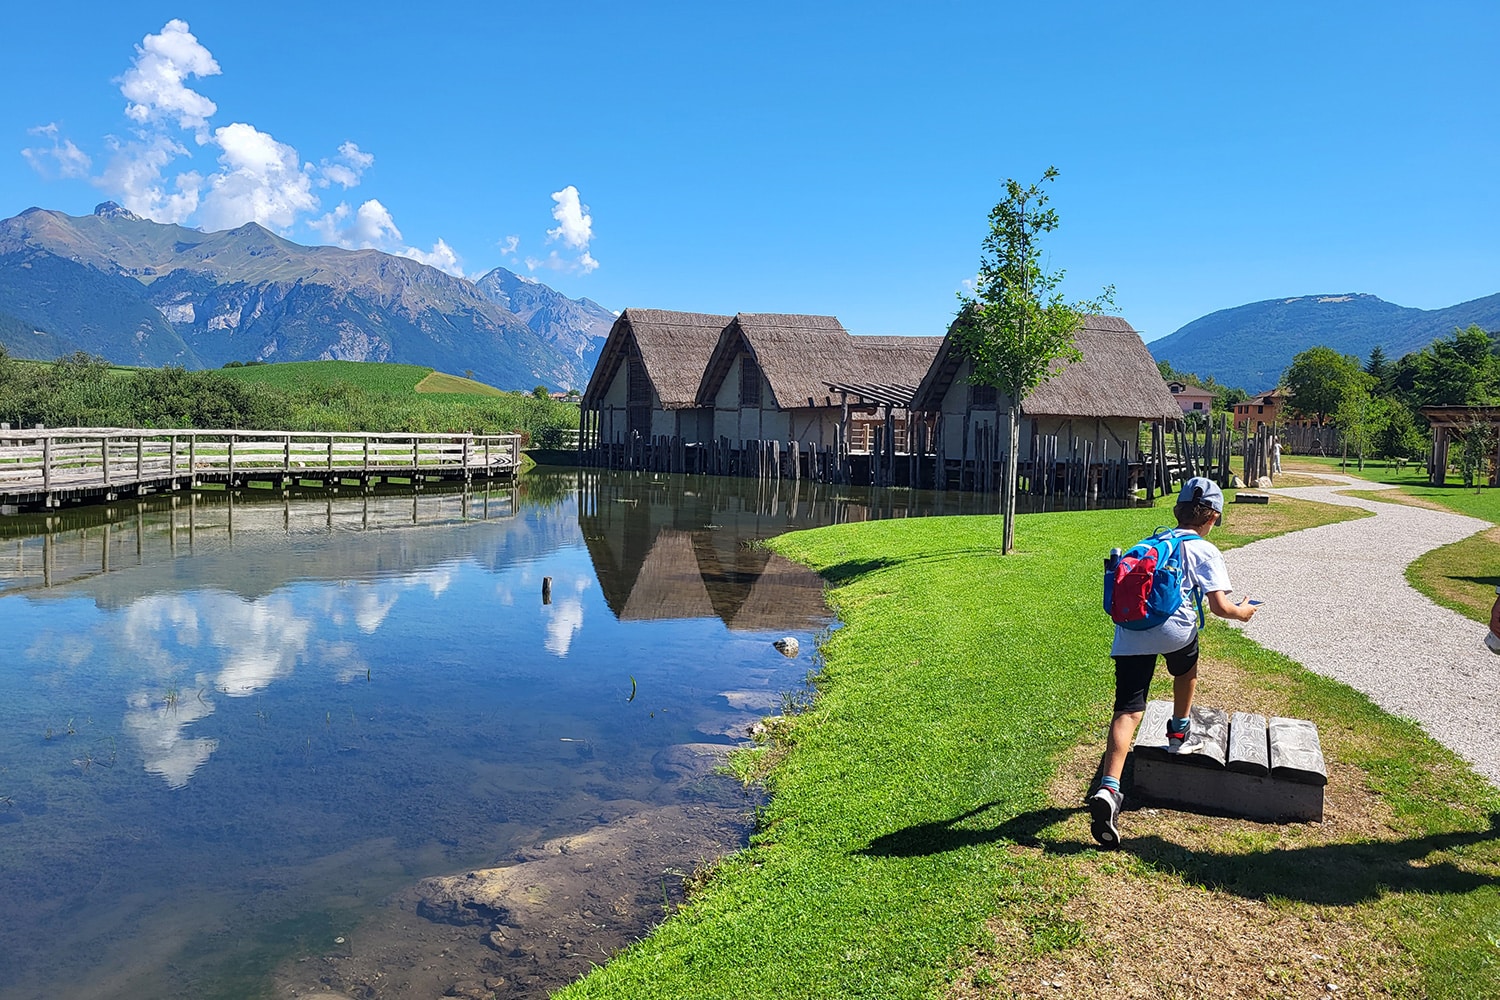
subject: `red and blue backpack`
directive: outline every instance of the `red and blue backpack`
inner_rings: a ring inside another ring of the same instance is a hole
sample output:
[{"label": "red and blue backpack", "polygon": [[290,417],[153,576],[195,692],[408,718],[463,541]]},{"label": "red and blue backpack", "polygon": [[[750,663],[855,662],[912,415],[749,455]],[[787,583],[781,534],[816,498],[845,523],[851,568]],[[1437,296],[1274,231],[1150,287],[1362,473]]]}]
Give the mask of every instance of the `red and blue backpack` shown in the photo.
[{"label": "red and blue backpack", "polygon": [[[1186,536],[1177,535],[1172,529],[1163,527],[1122,554],[1112,553],[1105,563],[1103,605],[1113,621],[1127,630],[1142,631],[1158,627],[1168,620],[1180,607],[1184,599],[1182,542]],[[1203,623],[1202,593],[1194,587],[1200,627]]]}]

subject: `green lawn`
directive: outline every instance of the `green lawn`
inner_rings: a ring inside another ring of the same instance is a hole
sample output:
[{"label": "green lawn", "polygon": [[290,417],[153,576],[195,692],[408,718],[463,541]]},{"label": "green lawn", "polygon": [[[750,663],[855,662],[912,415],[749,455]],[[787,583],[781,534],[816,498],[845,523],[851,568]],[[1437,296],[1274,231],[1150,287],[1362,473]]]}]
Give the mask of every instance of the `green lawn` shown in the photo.
[{"label": "green lawn", "polygon": [[[815,705],[787,723],[775,745],[762,749],[771,797],[750,848],[720,863],[686,905],[648,937],[558,997],[911,998],[932,996],[997,983],[1040,962],[1105,953],[1107,928],[1069,910],[1095,883],[1090,858],[1157,895],[1201,893],[1274,905],[1307,922],[1358,928],[1348,962],[1365,981],[1408,997],[1500,996],[1500,845],[1488,823],[1500,797],[1449,752],[1342,686],[1317,677],[1214,624],[1205,635],[1205,653],[1328,728],[1324,749],[1391,812],[1378,831],[1322,828],[1289,836],[1299,850],[1281,851],[1276,827],[1225,822],[1221,834],[1186,834],[1169,826],[1118,856],[1096,853],[1078,808],[1088,773],[1058,782],[1080,758],[1097,760],[1110,707],[1109,626],[1099,606],[1103,554],[1149,533],[1167,513],[1159,509],[1034,515],[1020,519],[1015,554],[999,556],[1000,520],[992,517],[910,519],[843,525],[783,536],[770,544],[823,574],[844,626],[827,638]],[[1233,512],[1243,538],[1251,536],[1254,514]],[[1014,938],[996,932],[997,922],[1021,928]]]}]

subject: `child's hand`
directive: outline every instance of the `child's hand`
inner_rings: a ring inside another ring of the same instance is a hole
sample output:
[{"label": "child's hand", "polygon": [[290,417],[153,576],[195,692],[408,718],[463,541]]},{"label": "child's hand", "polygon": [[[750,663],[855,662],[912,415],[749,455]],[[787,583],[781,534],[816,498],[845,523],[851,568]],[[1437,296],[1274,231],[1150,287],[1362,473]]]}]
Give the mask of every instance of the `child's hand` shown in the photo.
[{"label": "child's hand", "polygon": [[1243,622],[1248,621],[1259,607],[1259,603],[1247,598],[1238,603],[1234,603],[1229,599],[1227,591],[1213,591],[1206,595],[1208,607],[1214,615],[1221,618]]}]

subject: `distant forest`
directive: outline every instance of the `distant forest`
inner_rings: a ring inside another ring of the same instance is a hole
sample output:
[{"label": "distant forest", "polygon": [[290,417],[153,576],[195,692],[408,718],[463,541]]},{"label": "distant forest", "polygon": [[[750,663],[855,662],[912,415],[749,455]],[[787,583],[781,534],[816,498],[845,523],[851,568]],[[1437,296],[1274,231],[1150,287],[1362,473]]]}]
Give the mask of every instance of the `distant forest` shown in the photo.
[{"label": "distant forest", "polygon": [[[1393,360],[1379,346],[1365,359],[1343,354],[1328,346],[1314,346],[1297,354],[1280,379],[1279,388],[1289,394],[1290,412],[1297,417],[1336,425],[1360,458],[1415,459],[1423,457],[1430,446],[1430,429],[1419,411],[1423,406],[1473,406],[1500,405],[1500,334],[1472,325]],[[1167,361],[1157,362],[1164,378],[1206,388],[1215,393],[1214,411],[1222,411],[1249,397],[1243,389],[1215,384],[1214,380],[1175,370]],[[1482,457],[1494,452],[1497,443],[1489,427],[1476,424],[1463,435],[1463,453]]]}]

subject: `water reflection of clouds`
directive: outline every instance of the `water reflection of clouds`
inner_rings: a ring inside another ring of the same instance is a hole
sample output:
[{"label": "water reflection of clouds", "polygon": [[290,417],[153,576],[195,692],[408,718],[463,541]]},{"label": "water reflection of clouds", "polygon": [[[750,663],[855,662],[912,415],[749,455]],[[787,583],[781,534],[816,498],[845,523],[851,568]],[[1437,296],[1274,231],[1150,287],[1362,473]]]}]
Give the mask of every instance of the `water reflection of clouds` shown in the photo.
[{"label": "water reflection of clouds", "polygon": [[[290,676],[300,664],[313,662],[327,669],[336,682],[347,683],[367,673],[368,666],[355,642],[317,639],[314,632],[320,621],[339,626],[350,624],[366,635],[374,634],[388,618],[403,592],[420,589],[437,598],[450,589],[456,571],[449,565],[379,580],[324,588],[312,600],[284,591],[254,600],[221,591],[147,595],[131,603],[105,632],[116,651],[116,662],[137,665],[136,690],[128,696],[123,728],[140,747],[146,772],[162,777],[171,788],[182,788],[219,748],[218,739],[188,736],[189,727],[214,713],[213,694],[247,698]],[[31,658],[78,665],[93,654],[95,643],[84,637],[53,637],[35,642],[29,651]],[[579,606],[573,624],[562,627],[559,655],[564,655],[583,614]]]},{"label": "water reflection of clouds", "polygon": [[592,577],[577,576],[571,583],[573,595],[560,598],[556,596],[558,587],[553,588],[553,603],[544,609],[546,635],[544,645],[547,651],[559,657],[566,657],[576,634],[583,626],[584,612],[581,596],[592,584]]},{"label": "water reflection of clouds", "polygon": [[170,704],[162,700],[154,701],[146,692],[138,692],[130,696],[123,722],[125,731],[133,737],[142,751],[144,770],[162,777],[171,788],[182,788],[218,748],[218,740],[210,738],[187,738],[183,731],[191,724],[213,713],[214,707],[206,692],[200,687],[193,692],[174,698]]},{"label": "water reflection of clouds", "polygon": [[342,625],[352,620],[356,627],[366,634],[374,634],[382,625],[400,598],[402,591],[414,589],[425,589],[436,599],[449,589],[454,577],[452,566],[440,566],[373,582],[352,584],[348,583],[325,591],[324,614],[335,624]]}]

